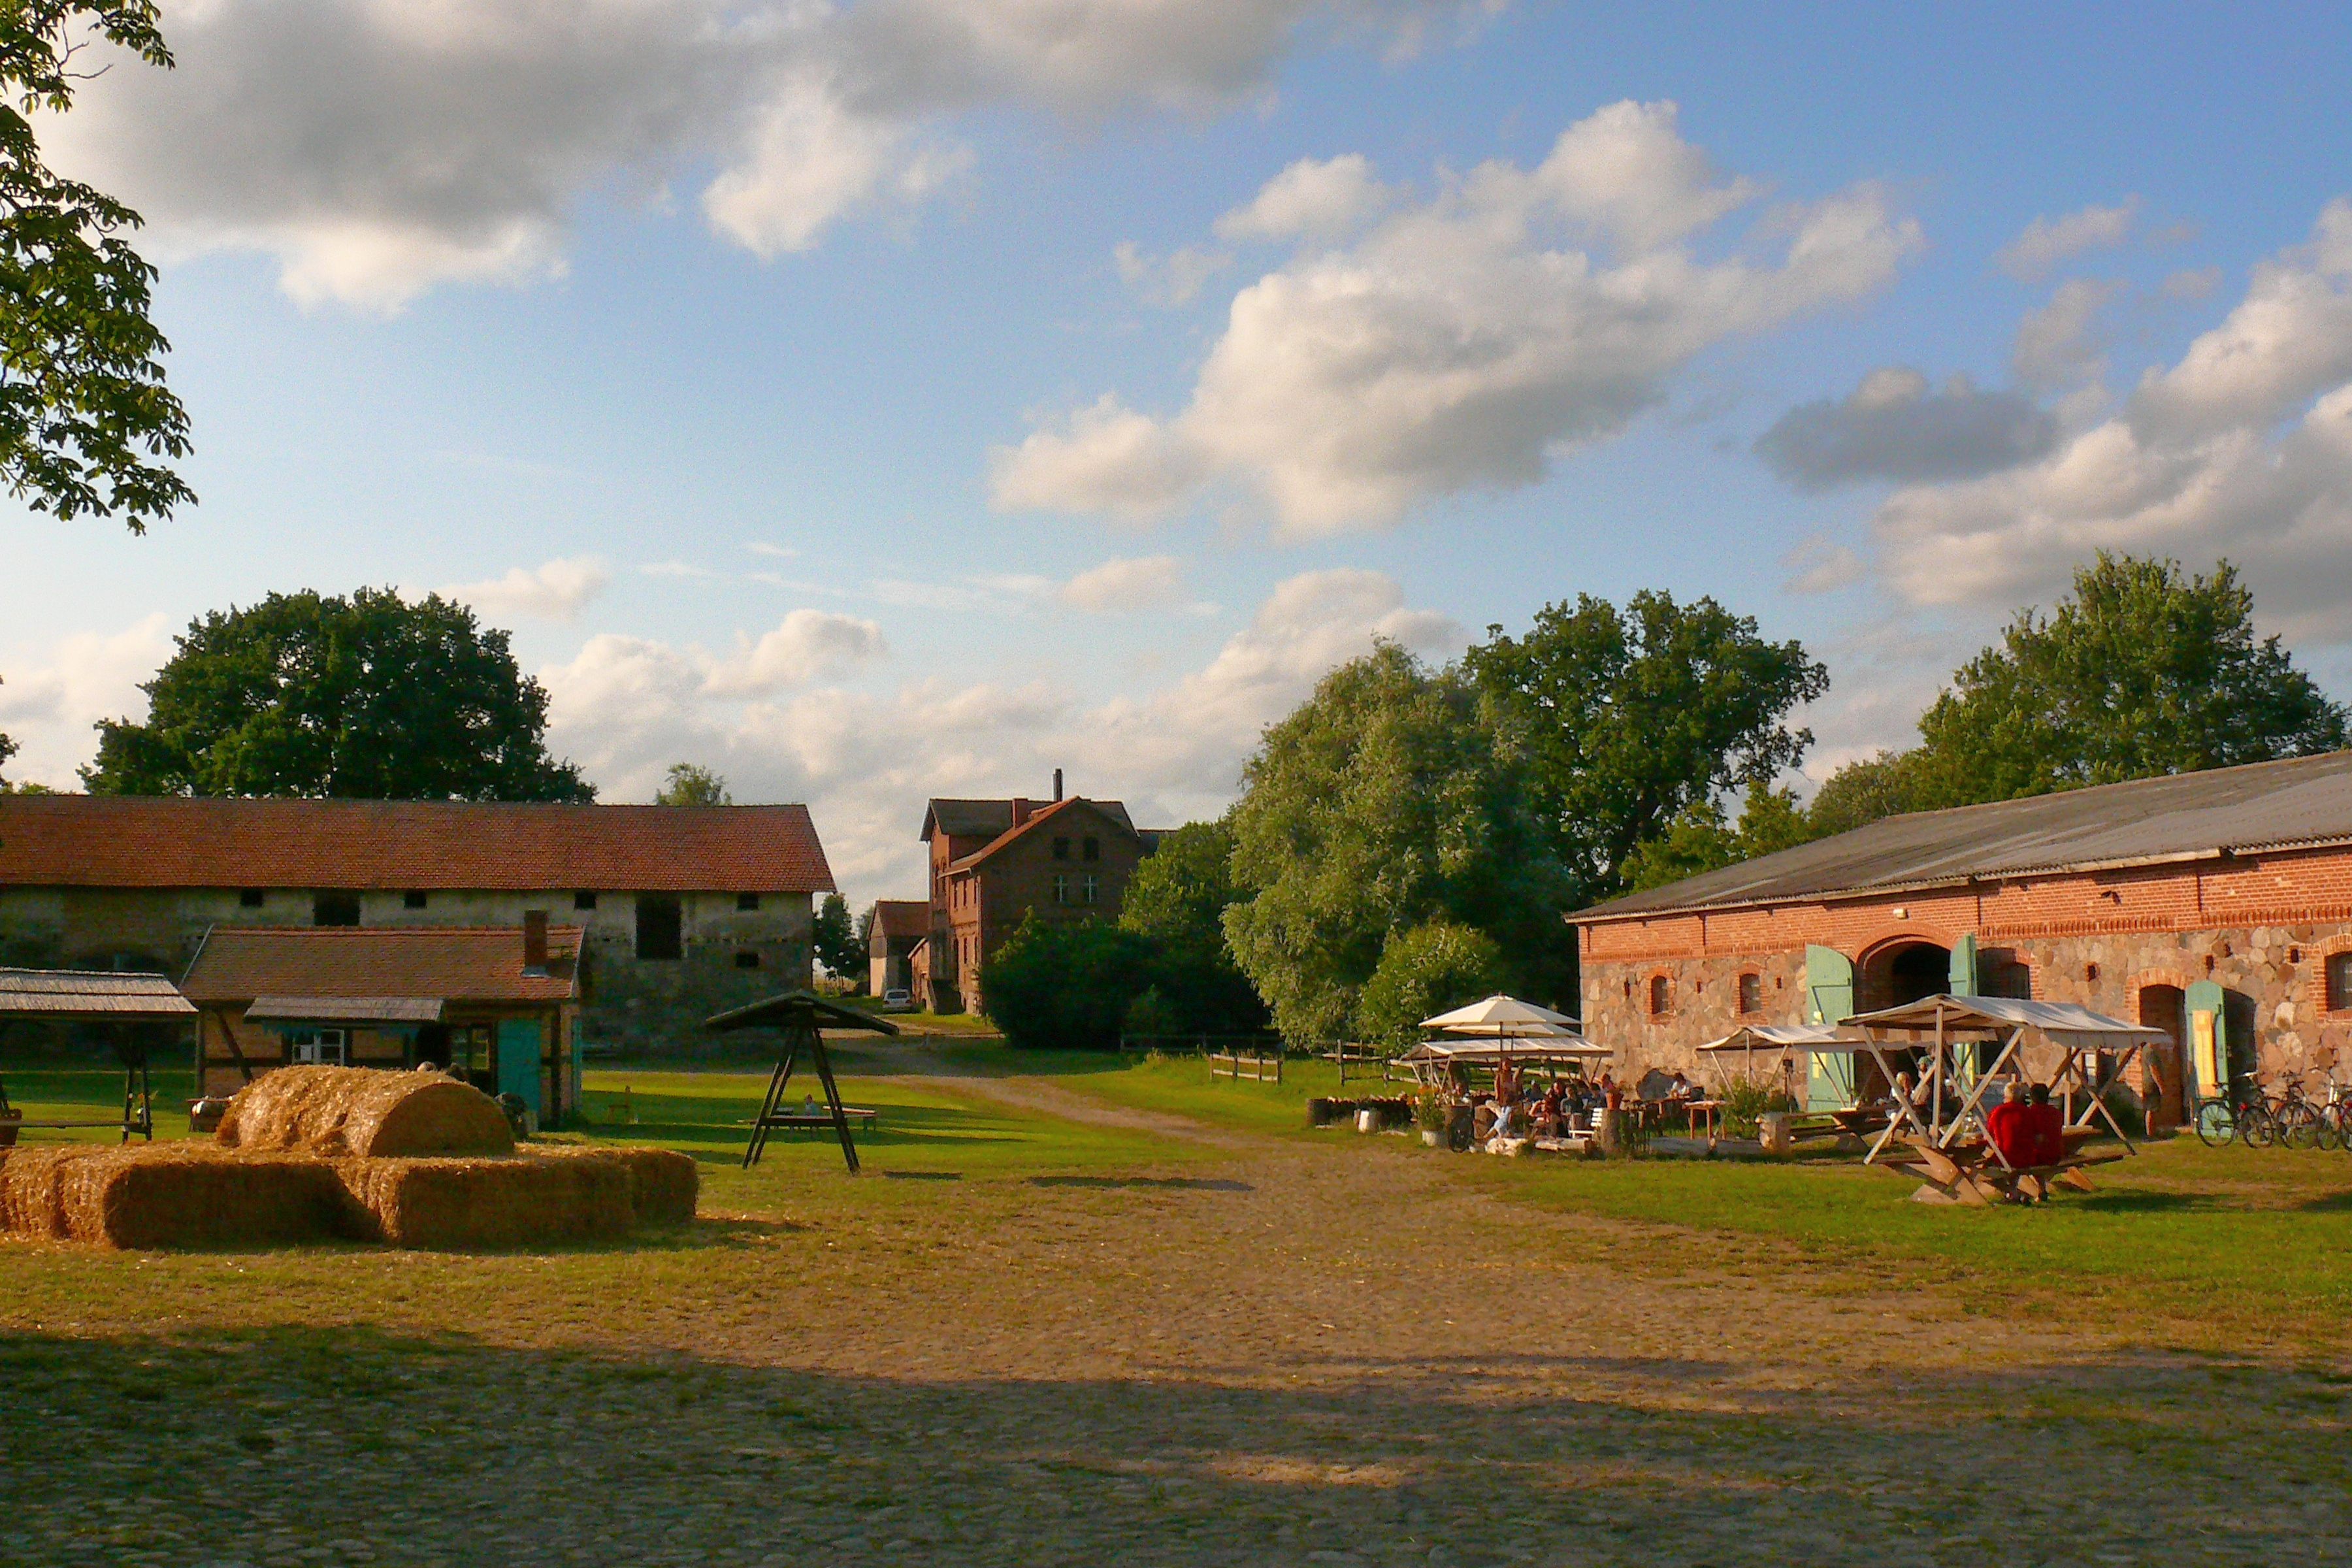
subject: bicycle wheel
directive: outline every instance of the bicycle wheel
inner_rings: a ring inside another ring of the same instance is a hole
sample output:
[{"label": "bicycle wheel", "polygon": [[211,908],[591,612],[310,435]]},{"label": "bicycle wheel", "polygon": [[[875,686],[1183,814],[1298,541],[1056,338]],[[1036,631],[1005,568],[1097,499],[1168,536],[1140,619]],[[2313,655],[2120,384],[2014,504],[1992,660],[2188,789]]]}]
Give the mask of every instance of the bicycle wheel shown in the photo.
[{"label": "bicycle wheel", "polygon": [[2235,1120],[2228,1102],[2219,1098],[2208,1098],[2200,1101],[2195,1109],[2194,1124],[2197,1136],[2206,1147],[2221,1147],[2230,1142],[2235,1131]]},{"label": "bicycle wheel", "polygon": [[2278,1133],[2277,1126],[2267,1108],[2251,1104],[2239,1109],[2237,1115],[2237,1131],[2241,1142],[2250,1148],[2271,1148],[2276,1143]]},{"label": "bicycle wheel", "polygon": [[2307,1104],[2294,1104],[2282,1109],[2276,1118],[2280,1140],[2285,1145],[2294,1149],[2307,1151],[2318,1147],[2320,1120],[2315,1110]]},{"label": "bicycle wheel", "polygon": [[2316,1108],[2315,1113],[2316,1121],[2315,1146],[2322,1151],[2334,1151],[2343,1147],[2344,1134],[2342,1109],[2336,1105],[2330,1104]]}]

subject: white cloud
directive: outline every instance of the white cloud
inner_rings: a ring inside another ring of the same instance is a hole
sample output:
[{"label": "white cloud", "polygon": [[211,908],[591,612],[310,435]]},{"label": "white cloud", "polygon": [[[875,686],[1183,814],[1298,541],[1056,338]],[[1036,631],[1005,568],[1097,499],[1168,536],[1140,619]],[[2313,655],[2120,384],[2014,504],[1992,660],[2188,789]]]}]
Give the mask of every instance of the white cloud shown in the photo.
[{"label": "white cloud", "polygon": [[1055,594],[1062,602],[1081,609],[1099,613],[1174,607],[1182,591],[1181,563],[1172,555],[1157,556],[1108,561],[1076,576],[1060,585]]},{"label": "white cloud", "polygon": [[762,541],[750,541],[745,543],[744,548],[751,552],[779,559],[790,559],[797,557],[800,552],[797,548]]},{"label": "white cloud", "polygon": [[1860,479],[1910,480],[1969,477],[2013,466],[2045,453],[2056,439],[2056,422],[2029,400],[2015,393],[1980,390],[1965,374],[1955,374],[1938,390],[1911,366],[1892,366],[1872,371],[1845,399],[1822,399],[1792,408],[1758,438],[1755,449],[1781,477],[1802,489],[1820,489]]},{"label": "white cloud", "polygon": [[[1672,375],[1711,345],[1876,289],[1920,241],[1916,225],[1892,216],[1872,186],[1769,215],[1770,256],[1701,260],[1680,242],[1751,197],[1748,182],[1722,178],[1677,133],[1673,105],[1616,105],[1568,130],[1537,168],[1485,163],[1424,203],[1393,209],[1347,248],[1307,248],[1238,293],[1184,411],[1165,420],[1125,407],[1112,394],[992,455],[992,503],[1003,510],[1059,510],[1146,521],[1173,513],[1212,482],[1255,494],[1286,538],[1312,537],[1391,522],[1430,497],[1537,482],[1555,454],[1612,436],[1664,396]],[[1618,254],[1607,264],[1556,238],[1564,229],[1590,230]]]},{"label": "white cloud", "polygon": [[704,689],[717,695],[751,695],[799,685],[847,666],[887,658],[889,651],[880,628],[874,621],[805,608],[790,611],[780,625],[753,642],[741,637],[732,657],[711,668]]},{"label": "white cloud", "polygon": [[1890,582],[1911,603],[2006,607],[2062,589],[2070,571],[2098,548],[2170,554],[2200,566],[2223,555],[2242,567],[2273,627],[2321,641],[2352,640],[2352,603],[2339,590],[2352,563],[2352,203],[2339,198],[2320,214],[2311,240],[2257,267],[2245,296],[2221,324],[2194,340],[2175,364],[2148,372],[2121,412],[2082,428],[2037,464],[1962,484],[1911,487],[1887,498],[1874,521]]},{"label": "white cloud", "polygon": [[14,663],[0,672],[0,727],[22,750],[5,770],[11,782],[40,783],[54,788],[79,788],[75,768],[90,761],[95,746],[91,728],[100,720],[125,718],[142,721],[147,714],[147,699],[139,685],[152,679],[175,650],[170,617],[158,612],[114,634],[78,633],[60,639],[37,663]]},{"label": "white cloud", "polygon": [[1220,216],[1213,227],[1218,237],[1230,240],[1332,239],[1351,232],[1391,202],[1395,193],[1373,177],[1368,158],[1352,153],[1327,160],[1299,159],[1266,183],[1252,201]]},{"label": "white cloud", "polygon": [[1783,591],[1800,595],[1828,592],[1861,580],[1867,574],[1867,564],[1855,550],[1818,534],[1801,542],[1781,556],[1780,563],[1794,574],[1783,584]]},{"label": "white cloud", "polygon": [[611,574],[605,563],[597,556],[553,559],[535,569],[512,568],[500,578],[442,588],[443,595],[468,604],[491,616],[530,616],[568,623],[575,620],[583,608],[610,586]]},{"label": "white cloud", "polygon": [[2100,313],[2124,291],[2125,285],[2116,281],[2074,279],[2061,285],[2043,306],[2027,315],[2020,323],[2012,348],[2011,365],[2020,379],[2032,386],[2061,390],[2105,377],[2106,337],[2099,321]]},{"label": "white cloud", "polygon": [[562,271],[569,216],[590,193],[660,195],[667,181],[709,172],[699,204],[716,232],[765,258],[809,247],[832,224],[879,204],[919,201],[956,175],[971,156],[952,133],[956,114],[1003,102],[1087,119],[1130,110],[1208,110],[1260,97],[1292,50],[1355,35],[1392,43],[1413,39],[1431,16],[1466,9],[1442,0],[879,0],[841,8],[817,0],[209,0],[173,7],[167,26],[179,67],[161,73],[103,47],[86,58],[106,71],[81,84],[72,114],[44,118],[39,133],[60,165],[121,196],[150,218],[149,242],[168,258],[222,249],[269,254],[295,299],[391,311],[439,282],[522,283]]},{"label": "white cloud", "polygon": [[2138,197],[2133,196],[2114,206],[2090,206],[2059,217],[2038,216],[1995,258],[2000,267],[2022,281],[2037,281],[2060,262],[2084,250],[2120,244],[2127,236],[2138,208]]},{"label": "white cloud", "polygon": [[1208,279],[1231,266],[1232,258],[1225,253],[1189,247],[1181,247],[1161,259],[1147,255],[1132,241],[1119,241],[1113,248],[1114,263],[1122,280],[1146,302],[1162,308],[1176,308],[1192,300]]},{"label": "white cloud", "polygon": [[1053,767],[1067,767],[1074,790],[1126,799],[1139,821],[1153,826],[1222,810],[1263,727],[1286,714],[1332,665],[1367,651],[1381,636],[1439,658],[1459,651],[1464,633],[1446,617],[1408,607],[1396,582],[1373,571],[1306,573],[1276,586],[1250,622],[1197,669],[1140,697],[1091,705],[1058,680],[1001,681],[926,677],[882,692],[814,684],[769,696],[712,679],[719,663],[697,650],[608,634],[591,638],[573,659],[539,672],[551,695],[551,746],[583,763],[609,799],[648,799],[668,763],[698,760],[725,773],[738,800],[803,799],[810,804],[835,869],[855,900],[920,893],[923,873],[914,829],[929,795],[1044,794]]}]

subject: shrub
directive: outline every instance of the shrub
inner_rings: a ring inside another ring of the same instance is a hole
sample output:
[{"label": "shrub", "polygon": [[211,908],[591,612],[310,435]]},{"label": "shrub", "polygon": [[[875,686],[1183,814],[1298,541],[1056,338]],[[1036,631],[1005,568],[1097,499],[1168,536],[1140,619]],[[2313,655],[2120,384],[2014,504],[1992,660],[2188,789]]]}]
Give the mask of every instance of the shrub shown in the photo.
[{"label": "shrub", "polygon": [[1145,939],[1098,921],[1046,921],[1033,911],[989,963],[985,973],[984,1009],[1013,1046],[1030,1048],[1116,1049],[1127,1012],[1149,984],[1150,944]]},{"label": "shrub", "polygon": [[1769,1081],[1735,1078],[1723,1080],[1716,1096],[1722,1103],[1722,1118],[1727,1134],[1736,1138],[1752,1138],[1759,1133],[1762,1115],[1787,1108],[1787,1096]]},{"label": "shrub", "polygon": [[1137,994],[1128,1007],[1122,1020],[1121,1032],[1128,1038],[1175,1037],[1186,1033],[1185,1021],[1162,990],[1153,984]]}]

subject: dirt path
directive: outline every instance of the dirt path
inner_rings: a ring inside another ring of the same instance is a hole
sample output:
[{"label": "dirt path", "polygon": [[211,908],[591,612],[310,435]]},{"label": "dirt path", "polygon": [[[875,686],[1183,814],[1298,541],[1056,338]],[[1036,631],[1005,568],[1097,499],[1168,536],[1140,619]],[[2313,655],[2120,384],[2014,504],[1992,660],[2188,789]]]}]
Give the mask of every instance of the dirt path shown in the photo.
[{"label": "dirt path", "polygon": [[963,1073],[949,1066],[933,1052],[919,1046],[866,1043],[865,1054],[898,1070],[925,1077],[953,1091],[1013,1108],[1094,1126],[1153,1133],[1220,1147],[1238,1149],[1255,1146],[1264,1142],[1174,1114],[1114,1106],[1035,1077]]},{"label": "dirt path", "polygon": [[[118,1326],[0,1335],[0,1375],[40,1441],[0,1444],[0,1563],[692,1564],[862,1561],[929,1565],[1719,1563],[2105,1564],[2154,1561],[2320,1563],[2352,1557],[2345,1389],[2296,1371],[2142,1358],[2084,1325],[1966,1318],[1932,1297],[1822,1293],[1717,1240],[1664,1279],[1656,1234],[1496,1202],[1399,1139],[1271,1140],[1114,1107],[1041,1079],[939,1073],[955,1092],[1090,1123],[1205,1141],[1211,1156],[1080,1173],[893,1182],[882,1159],[855,1184],[817,1165],[763,1175],[774,1203],[675,1252],[600,1258],[300,1258],[240,1308],[267,1328],[168,1348],[137,1331],[139,1303],[212,1288],[246,1259],[169,1261],[170,1288],[144,1299],[127,1272]],[[362,1269],[404,1293],[346,1321],[331,1290]],[[0,1251],[0,1272],[41,1258]]]}]

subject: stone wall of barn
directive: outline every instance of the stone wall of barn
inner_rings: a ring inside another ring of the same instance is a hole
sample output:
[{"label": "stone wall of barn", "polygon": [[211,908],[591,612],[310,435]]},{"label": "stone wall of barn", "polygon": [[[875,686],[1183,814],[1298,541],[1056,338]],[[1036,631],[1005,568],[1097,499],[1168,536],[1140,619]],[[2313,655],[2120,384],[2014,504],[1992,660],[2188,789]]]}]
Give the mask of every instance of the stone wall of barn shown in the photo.
[{"label": "stone wall of barn", "polygon": [[[2239,1063],[2274,1085],[2292,1074],[2352,1080],[2352,984],[2331,995],[2327,959],[2352,951],[2352,851],[2336,848],[2202,859],[2113,871],[1990,880],[1966,887],[1592,923],[1582,928],[1583,1006],[1588,1036],[1616,1049],[1619,1075],[1657,1068],[1703,1074],[1697,1046],[1742,1024],[1804,1022],[1804,953],[1811,943],[1834,949],[1856,963],[1859,1009],[1892,1000],[1872,993],[1871,958],[1921,942],[1948,949],[1964,934],[1976,937],[1982,989],[2082,1005],[2137,1023],[2145,989],[2212,980],[2226,991],[2232,1035],[2252,1043]],[[1738,976],[1756,973],[1763,982],[1757,1013],[1738,1010]],[[1665,1007],[1653,1009],[1653,985],[1664,979]]]}]

